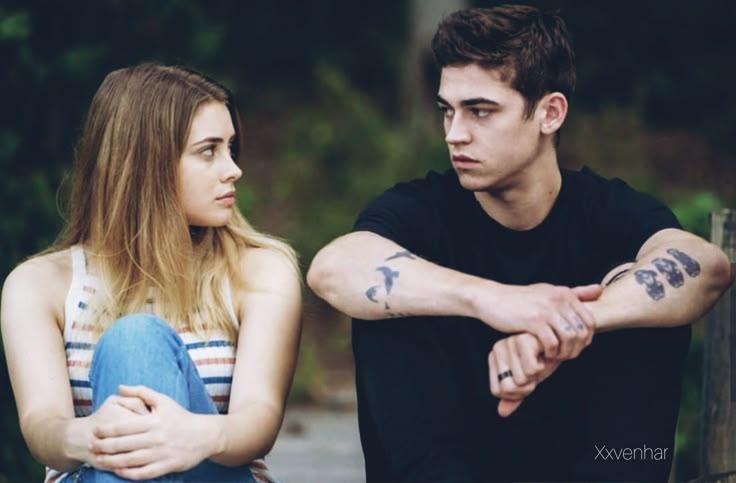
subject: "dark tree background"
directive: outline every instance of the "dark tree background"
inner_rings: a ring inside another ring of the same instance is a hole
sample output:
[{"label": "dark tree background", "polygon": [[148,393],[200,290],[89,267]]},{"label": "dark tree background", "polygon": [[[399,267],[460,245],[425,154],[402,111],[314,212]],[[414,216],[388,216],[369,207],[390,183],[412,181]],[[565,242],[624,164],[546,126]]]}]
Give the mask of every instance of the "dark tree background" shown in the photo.
[{"label": "dark tree background", "polygon": [[[439,120],[415,128],[406,123],[406,86],[437,82],[430,68],[427,79],[406,78],[409,26],[416,12],[408,1],[375,0],[370,2],[328,0],[255,2],[174,0],[110,0],[66,2],[35,0],[23,2],[0,1],[0,57],[2,61],[0,119],[0,273],[3,279],[18,262],[52,243],[63,224],[66,178],[86,108],[104,76],[113,69],[147,60],[190,65],[225,83],[237,95],[246,132],[240,205],[255,225],[293,241],[306,267],[316,250],[332,238],[348,230],[357,211],[373,195],[398,180],[447,165]],[[606,176],[619,176],[669,202],[687,228],[705,236],[709,209],[736,204],[736,92],[735,45],[730,26],[736,15],[736,2],[667,0],[601,2],[551,1],[529,2],[547,9],[560,9],[575,37],[579,84],[560,149],[561,162],[567,166],[589,165]],[[292,398],[309,400],[334,379],[350,379],[349,333],[343,317],[308,295],[305,313],[305,336]],[[43,471],[31,458],[21,437],[4,359],[0,357],[0,481],[40,480]],[[677,478],[684,479],[696,476],[701,344],[699,336],[694,338],[678,434]]]}]

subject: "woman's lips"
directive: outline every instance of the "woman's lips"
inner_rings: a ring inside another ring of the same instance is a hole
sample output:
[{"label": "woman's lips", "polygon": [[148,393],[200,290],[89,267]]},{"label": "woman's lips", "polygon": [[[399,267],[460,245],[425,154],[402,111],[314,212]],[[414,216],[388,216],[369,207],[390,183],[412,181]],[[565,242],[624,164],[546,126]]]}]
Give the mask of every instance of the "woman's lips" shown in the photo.
[{"label": "woman's lips", "polygon": [[221,202],[226,205],[232,205],[235,201],[235,192],[233,191],[217,198],[216,199],[216,200]]}]

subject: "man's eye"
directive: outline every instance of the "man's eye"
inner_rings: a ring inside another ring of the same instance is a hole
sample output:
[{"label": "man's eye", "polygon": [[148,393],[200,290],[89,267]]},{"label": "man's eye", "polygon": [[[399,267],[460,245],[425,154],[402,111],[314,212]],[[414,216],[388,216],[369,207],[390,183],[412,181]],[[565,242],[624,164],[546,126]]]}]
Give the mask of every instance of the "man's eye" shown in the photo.
[{"label": "man's eye", "polygon": [[486,109],[478,108],[472,108],[471,111],[472,115],[477,118],[484,118],[490,115],[490,110]]},{"label": "man's eye", "polygon": [[438,105],[437,108],[443,115],[445,117],[451,117],[454,115],[454,111],[448,107],[442,105]]}]

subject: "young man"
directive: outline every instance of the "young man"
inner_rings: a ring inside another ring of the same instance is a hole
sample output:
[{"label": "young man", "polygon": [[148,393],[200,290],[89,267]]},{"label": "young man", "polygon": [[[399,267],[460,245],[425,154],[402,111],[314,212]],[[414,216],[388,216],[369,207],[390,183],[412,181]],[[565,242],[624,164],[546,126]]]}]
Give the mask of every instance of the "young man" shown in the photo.
[{"label": "young man", "polygon": [[[524,5],[460,11],[442,21],[431,45],[442,72],[437,102],[442,114],[453,169],[395,186],[371,202],[358,218],[354,232],[333,241],[316,255],[308,275],[308,285],[333,306],[354,317],[353,336],[360,427],[368,481],[609,480],[666,480],[671,465],[683,362],[691,335],[687,323],[701,316],[733,280],[727,258],[714,246],[682,230],[667,207],[618,180],[608,181],[588,171],[559,170],[556,153],[556,136],[565,119],[575,79],[570,37],[561,18]],[[615,329],[626,329],[600,334],[585,352],[593,334]]]}]

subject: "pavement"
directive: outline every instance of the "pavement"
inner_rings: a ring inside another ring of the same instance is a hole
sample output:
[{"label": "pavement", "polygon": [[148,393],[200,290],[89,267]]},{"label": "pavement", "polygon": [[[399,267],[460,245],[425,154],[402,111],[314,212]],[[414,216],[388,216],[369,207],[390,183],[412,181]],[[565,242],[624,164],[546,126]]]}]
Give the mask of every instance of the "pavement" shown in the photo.
[{"label": "pavement", "polygon": [[286,410],[284,424],[274,447],[266,458],[266,462],[274,476],[282,483],[349,483],[365,481],[364,462],[360,444],[355,403],[346,404],[311,406],[288,406]]}]

